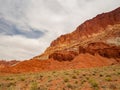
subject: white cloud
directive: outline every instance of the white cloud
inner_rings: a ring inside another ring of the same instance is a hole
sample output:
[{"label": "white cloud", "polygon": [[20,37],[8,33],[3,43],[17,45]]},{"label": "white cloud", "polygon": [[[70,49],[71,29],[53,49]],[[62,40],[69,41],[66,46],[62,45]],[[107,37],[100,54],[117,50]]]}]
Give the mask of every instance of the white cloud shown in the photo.
[{"label": "white cloud", "polygon": [[[63,34],[73,31],[75,28],[86,20],[91,18],[97,15],[98,14],[105,12],[110,11],[120,6],[120,0],[36,0],[0,0],[0,18],[3,18],[10,22],[6,22],[6,23],[14,25],[18,28],[19,28],[25,32],[27,32],[31,30],[31,28],[33,28],[46,34],[41,37],[35,39],[27,37],[23,37],[22,35],[16,35],[11,36],[0,34],[0,40],[1,38],[0,47],[0,59],[25,59],[33,57],[35,55],[39,54],[44,51],[46,47],[48,47],[51,41],[60,35]],[[10,32],[13,33],[14,30],[9,29],[9,27],[5,26],[5,29]],[[3,28],[4,28],[3,24],[0,24],[1,26],[0,27]],[[2,32],[3,29],[0,29],[0,32]]]},{"label": "white cloud", "polygon": [[1,35],[0,38],[1,38],[0,45],[0,58],[3,59],[17,59],[22,60],[31,58],[36,55],[41,53],[39,52],[42,51],[44,48],[45,50],[46,44],[44,41],[44,39],[31,39],[24,37],[16,35],[17,36],[11,36]]}]

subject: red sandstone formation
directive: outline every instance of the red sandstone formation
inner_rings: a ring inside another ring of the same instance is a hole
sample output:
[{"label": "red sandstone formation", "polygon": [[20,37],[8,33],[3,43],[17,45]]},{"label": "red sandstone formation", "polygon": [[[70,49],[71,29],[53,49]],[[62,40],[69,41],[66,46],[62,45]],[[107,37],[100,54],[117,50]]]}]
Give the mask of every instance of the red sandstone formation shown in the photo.
[{"label": "red sandstone formation", "polygon": [[53,58],[54,60],[63,61],[70,61],[74,59],[78,54],[77,52],[71,51],[57,51],[59,52],[55,52],[50,55],[49,54],[49,58]]},{"label": "red sandstone formation", "polygon": [[79,26],[78,26],[76,30],[69,34],[63,35],[59,37],[51,43],[51,46],[55,46],[66,43],[72,43],[74,41],[79,41],[82,37],[86,37],[86,38],[93,34],[98,33],[103,31],[110,25],[120,24],[120,7],[111,12],[106,13],[102,13],[102,14],[96,16],[95,18],[88,20]]},{"label": "red sandstone formation", "polygon": [[88,46],[84,48],[80,46],[79,49],[79,53],[89,53],[93,55],[98,54],[104,57],[111,58],[120,58],[120,46],[115,46],[106,44],[102,42],[96,42],[88,44]]},{"label": "red sandstone formation", "polygon": [[64,51],[62,50],[73,51],[78,52],[79,50],[79,46],[85,47],[86,46],[90,43],[95,42],[102,42],[109,43],[111,42],[116,45],[120,45],[119,39],[117,42],[116,38],[120,39],[120,7],[110,12],[106,13],[101,13],[103,14],[98,15],[92,19],[88,20],[76,28],[76,30],[71,33],[64,35],[62,35],[55,40],[51,43],[50,48],[49,46],[43,54],[33,58],[36,59],[41,59],[39,60],[44,59],[42,60],[47,59],[48,59],[50,54],[51,54],[57,51]]}]

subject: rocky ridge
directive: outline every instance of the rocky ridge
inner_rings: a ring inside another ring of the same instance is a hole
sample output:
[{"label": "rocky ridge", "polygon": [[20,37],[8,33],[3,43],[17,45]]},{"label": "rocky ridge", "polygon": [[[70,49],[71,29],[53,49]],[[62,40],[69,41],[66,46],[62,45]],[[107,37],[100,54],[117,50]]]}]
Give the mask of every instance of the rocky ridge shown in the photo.
[{"label": "rocky ridge", "polygon": [[44,53],[33,58],[36,59],[44,60],[49,58],[49,55],[57,51],[63,51],[63,50],[79,52],[79,46],[80,46],[84,47],[93,42],[102,42],[110,44],[114,44],[118,46],[120,45],[120,7],[110,12],[104,13],[98,15],[92,19],[88,20],[76,28],[76,30],[68,34],[62,35],[55,40],[51,43],[50,47],[47,48]]}]

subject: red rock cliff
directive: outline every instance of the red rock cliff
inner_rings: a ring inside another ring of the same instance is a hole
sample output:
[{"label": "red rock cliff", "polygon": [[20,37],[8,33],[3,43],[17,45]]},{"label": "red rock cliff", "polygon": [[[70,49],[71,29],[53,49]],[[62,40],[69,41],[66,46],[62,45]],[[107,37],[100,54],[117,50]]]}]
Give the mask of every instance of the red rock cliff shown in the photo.
[{"label": "red rock cliff", "polygon": [[51,46],[55,46],[65,43],[71,43],[73,41],[77,41],[83,37],[83,36],[87,37],[92,34],[95,33],[97,33],[101,31],[101,30],[105,30],[108,25],[120,24],[120,7],[111,12],[105,13],[98,15],[92,19],[88,20],[79,26],[77,28],[75,31],[69,34],[63,35],[59,37],[51,43]]},{"label": "red rock cliff", "polygon": [[88,20],[76,28],[76,30],[71,33],[63,35],[62,35],[55,40],[51,43],[50,48],[49,46],[43,54],[36,57],[34,58],[41,59],[48,59],[50,54],[56,51],[66,50],[71,51],[79,52],[79,46],[82,46],[83,47],[89,44],[89,43],[96,42],[103,42],[107,43],[111,42],[120,45],[120,42],[117,42],[120,40],[115,40],[117,39],[115,38],[120,39],[120,7],[110,12],[104,13],[98,15],[92,19]]}]

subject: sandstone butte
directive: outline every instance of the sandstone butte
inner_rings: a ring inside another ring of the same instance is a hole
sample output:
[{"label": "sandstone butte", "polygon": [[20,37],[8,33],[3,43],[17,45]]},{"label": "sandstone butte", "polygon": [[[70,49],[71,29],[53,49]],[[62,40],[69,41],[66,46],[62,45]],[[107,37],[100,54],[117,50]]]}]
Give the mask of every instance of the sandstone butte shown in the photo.
[{"label": "sandstone butte", "polygon": [[8,73],[12,73],[31,72],[45,71],[54,70],[75,69],[84,68],[97,67],[111,65],[116,64],[120,64],[120,7],[110,12],[100,14],[93,18],[84,22],[84,23],[77,27],[76,30],[68,34],[62,35],[52,42],[50,46],[47,48],[43,54],[36,56],[29,60],[27,60],[17,63],[14,65],[10,65],[6,67],[0,69],[0,72]]}]

